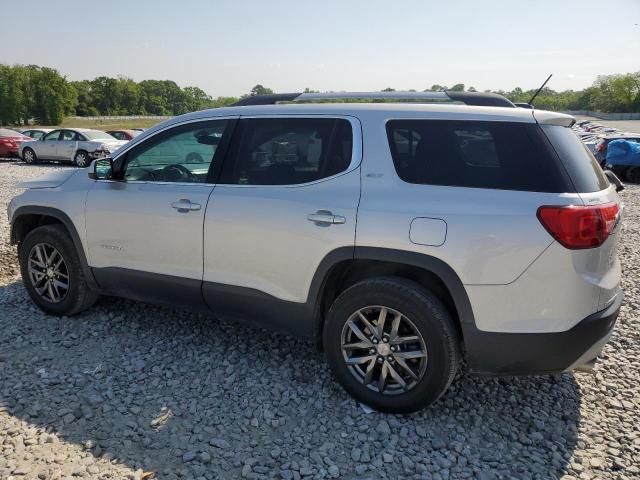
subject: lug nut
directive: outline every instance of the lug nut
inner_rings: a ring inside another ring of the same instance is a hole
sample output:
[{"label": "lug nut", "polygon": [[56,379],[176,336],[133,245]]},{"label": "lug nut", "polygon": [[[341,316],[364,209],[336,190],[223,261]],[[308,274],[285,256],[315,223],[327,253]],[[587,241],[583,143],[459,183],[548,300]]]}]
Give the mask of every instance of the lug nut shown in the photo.
[{"label": "lug nut", "polygon": [[386,343],[388,343],[389,339],[389,337],[385,335],[383,338],[383,342]]},{"label": "lug nut", "polygon": [[378,339],[375,338],[372,340],[374,344],[378,344]]},{"label": "lug nut", "polygon": [[387,359],[389,362],[393,362],[393,360],[394,360],[392,355],[389,355],[387,358]]},{"label": "lug nut", "polygon": [[374,354],[376,351],[377,350],[373,348],[372,347],[369,351],[370,354]]},{"label": "lug nut", "polygon": [[396,352],[397,351],[397,347],[394,345],[395,346],[391,346],[391,350],[392,352]]},{"label": "lug nut", "polygon": [[384,357],[380,356],[379,356],[377,360],[379,364],[380,363],[383,363],[384,359]]}]

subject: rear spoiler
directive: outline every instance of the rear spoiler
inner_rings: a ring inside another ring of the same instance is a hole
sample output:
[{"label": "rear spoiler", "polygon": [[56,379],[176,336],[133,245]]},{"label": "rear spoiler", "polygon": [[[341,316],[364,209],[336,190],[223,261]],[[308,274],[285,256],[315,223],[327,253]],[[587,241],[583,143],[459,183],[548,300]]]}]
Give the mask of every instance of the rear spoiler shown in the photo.
[{"label": "rear spoiler", "polygon": [[540,110],[532,110],[532,114],[537,123],[543,125],[553,125],[557,126],[570,127],[574,125],[576,121],[574,117],[569,115],[564,114],[555,112]]}]

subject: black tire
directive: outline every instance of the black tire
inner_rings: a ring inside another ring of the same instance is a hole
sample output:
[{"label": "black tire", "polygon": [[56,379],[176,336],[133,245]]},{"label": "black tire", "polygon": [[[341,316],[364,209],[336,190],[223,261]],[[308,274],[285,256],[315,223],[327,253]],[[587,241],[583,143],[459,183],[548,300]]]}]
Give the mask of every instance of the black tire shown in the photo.
[{"label": "black tire", "polygon": [[[450,314],[441,301],[430,292],[410,281],[393,277],[386,277],[363,281],[345,290],[335,301],[328,312],[323,332],[323,344],[329,365],[337,379],[346,391],[359,401],[380,411],[392,413],[409,413],[431,405],[444,393],[451,383],[457,371],[460,359],[458,338]],[[343,328],[350,317],[358,310],[370,306],[387,307],[401,313],[413,323],[424,340],[428,356],[425,370],[423,375],[412,388],[405,392],[393,394],[387,394],[372,390],[366,386],[352,374],[343,357],[342,346]]]},{"label": "black tire", "polygon": [[625,176],[627,181],[633,183],[640,183],[640,167],[634,166],[635,167],[630,167],[626,172]]},{"label": "black tire", "polygon": [[[19,247],[18,251],[21,273],[26,290],[36,305],[45,312],[56,315],[74,315],[88,308],[95,303],[99,296],[95,291],[91,290],[86,281],[78,254],[75,245],[65,229],[59,225],[47,225],[36,228],[29,233]],[[46,244],[55,248],[63,259],[67,270],[69,287],[64,296],[58,303],[51,302],[38,293],[30,278],[28,263],[30,253],[37,244]]]},{"label": "black tire", "polygon": [[22,158],[25,163],[30,164],[34,164],[38,163],[38,159],[36,154],[35,154],[34,150],[26,146],[23,150],[22,154]]},{"label": "black tire", "polygon": [[75,153],[74,158],[74,164],[80,168],[84,168],[88,166],[91,162],[91,161],[87,152],[83,150],[79,150]]},{"label": "black tire", "polygon": [[627,178],[627,174],[629,170],[629,166],[613,166],[612,165],[611,170],[616,176],[622,180],[626,180]]}]

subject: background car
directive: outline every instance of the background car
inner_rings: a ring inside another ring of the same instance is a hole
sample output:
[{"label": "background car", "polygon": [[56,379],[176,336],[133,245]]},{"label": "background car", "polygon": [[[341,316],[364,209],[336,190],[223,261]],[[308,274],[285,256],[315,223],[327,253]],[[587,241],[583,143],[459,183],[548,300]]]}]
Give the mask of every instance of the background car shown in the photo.
[{"label": "background car", "polygon": [[21,133],[35,140],[39,140],[40,138],[53,130],[54,129],[48,128],[37,128],[33,129],[23,130]]},{"label": "background car", "polygon": [[128,142],[126,141],[118,140],[105,132],[99,130],[85,129],[58,129],[50,132],[40,139],[22,143],[19,150],[19,156],[27,163],[35,163],[42,160],[70,161],[80,167],[87,167],[92,159],[108,156],[118,148]]},{"label": "background car", "polygon": [[640,143],[640,134],[616,134],[612,135],[609,135],[601,139],[596,145],[594,154],[597,160],[602,164],[605,160],[607,156],[607,152],[609,143],[614,140],[625,140],[631,142]]},{"label": "background car", "polygon": [[119,140],[124,140],[128,141],[131,140],[143,132],[136,130],[131,130],[111,130],[106,132],[115,138]]},{"label": "background car", "polygon": [[32,140],[30,137],[11,129],[0,128],[0,157],[18,157],[19,147],[22,142],[28,140]]}]

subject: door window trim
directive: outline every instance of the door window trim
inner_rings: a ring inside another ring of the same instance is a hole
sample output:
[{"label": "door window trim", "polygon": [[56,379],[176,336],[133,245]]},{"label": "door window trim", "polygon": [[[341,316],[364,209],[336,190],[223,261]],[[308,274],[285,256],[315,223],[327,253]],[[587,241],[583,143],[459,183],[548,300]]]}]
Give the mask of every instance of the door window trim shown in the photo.
[{"label": "door window trim", "polygon": [[[331,180],[347,174],[360,167],[363,155],[363,143],[362,126],[360,121],[357,117],[349,115],[331,114],[255,114],[253,115],[243,115],[239,116],[239,120],[248,119],[287,119],[291,118],[298,119],[341,119],[346,120],[350,123],[352,130],[352,150],[351,161],[348,167],[344,170],[333,175],[308,182],[295,184],[271,185],[246,185],[231,183],[219,183],[218,185],[228,188],[298,188],[317,184]],[[234,137],[231,141],[238,141]],[[227,157],[225,161],[231,161]]]},{"label": "door window trim", "polygon": [[[227,121],[229,131],[226,132],[216,150],[222,151],[221,156],[220,165],[215,173],[213,170],[214,166],[213,160],[210,164],[205,182],[174,182],[142,180],[126,180],[122,179],[104,180],[98,181],[115,182],[119,182],[131,184],[176,185],[214,185],[222,170],[222,166],[226,157],[229,146],[239,117],[237,114],[230,116],[206,117],[170,124],[148,136],[141,138],[132,145],[128,145],[113,158],[114,165],[118,165],[116,169],[124,171],[128,162],[128,155],[142,145],[157,140],[158,144],[164,139],[168,137],[170,132],[176,129],[193,124],[203,124],[218,121]],[[124,162],[122,166],[118,164]]]}]

